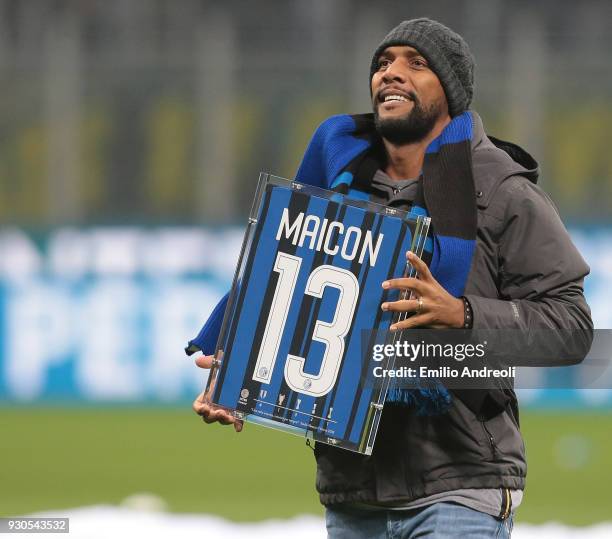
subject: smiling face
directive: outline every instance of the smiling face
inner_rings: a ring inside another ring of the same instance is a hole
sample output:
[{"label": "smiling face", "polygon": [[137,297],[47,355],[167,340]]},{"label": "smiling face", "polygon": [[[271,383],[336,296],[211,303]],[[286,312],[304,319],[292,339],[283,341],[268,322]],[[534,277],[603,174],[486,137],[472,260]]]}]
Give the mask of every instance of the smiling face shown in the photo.
[{"label": "smiling face", "polygon": [[384,50],[378,58],[377,67],[371,81],[373,105],[377,130],[382,137],[394,144],[407,144],[420,141],[426,137],[438,123],[448,119],[448,105],[444,91],[436,74],[431,70],[427,61],[417,50],[409,46],[392,46]]}]

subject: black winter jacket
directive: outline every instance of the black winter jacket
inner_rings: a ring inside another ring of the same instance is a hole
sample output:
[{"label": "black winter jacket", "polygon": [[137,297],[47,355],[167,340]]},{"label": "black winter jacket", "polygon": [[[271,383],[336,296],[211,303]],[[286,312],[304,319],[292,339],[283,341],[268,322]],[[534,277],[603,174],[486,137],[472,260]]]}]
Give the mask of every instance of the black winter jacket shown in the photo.
[{"label": "black winter jacket", "polygon": [[[477,244],[466,286],[466,295],[473,309],[475,329],[573,329],[586,331],[581,357],[587,354],[593,327],[588,306],[583,295],[583,280],[590,270],[574,246],[551,200],[536,184],[538,174],[537,163],[518,146],[487,137],[478,114],[472,113],[474,124],[472,159],[478,210]],[[526,473],[525,447],[519,430],[518,406],[513,390],[507,390],[508,403],[504,410],[491,418],[486,414],[478,416],[459,398],[454,398],[449,413],[437,416],[417,416],[414,410],[396,405],[385,404],[372,456],[365,456],[322,444],[316,444],[317,488],[323,505],[355,501],[392,503],[412,500],[433,494],[463,488],[497,488],[524,489]]]}]

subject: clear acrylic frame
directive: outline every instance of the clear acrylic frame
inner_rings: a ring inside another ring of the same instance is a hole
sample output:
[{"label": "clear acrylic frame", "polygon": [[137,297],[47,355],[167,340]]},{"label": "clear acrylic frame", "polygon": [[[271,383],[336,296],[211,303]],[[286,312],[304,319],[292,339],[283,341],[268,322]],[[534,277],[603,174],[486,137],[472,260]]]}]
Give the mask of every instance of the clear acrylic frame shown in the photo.
[{"label": "clear acrylic frame", "polygon": [[[261,172],[249,219],[205,393],[207,401],[228,411],[237,418],[303,436],[308,439],[371,455],[389,383],[370,386],[365,381],[374,366],[370,347],[377,331],[385,330],[398,316],[380,310],[380,302],[394,298],[379,285],[388,278],[415,275],[415,271],[406,261],[405,252],[409,249],[419,256],[434,244],[429,236],[430,218],[323,189]],[[376,364],[387,369],[392,368],[393,357]]]}]

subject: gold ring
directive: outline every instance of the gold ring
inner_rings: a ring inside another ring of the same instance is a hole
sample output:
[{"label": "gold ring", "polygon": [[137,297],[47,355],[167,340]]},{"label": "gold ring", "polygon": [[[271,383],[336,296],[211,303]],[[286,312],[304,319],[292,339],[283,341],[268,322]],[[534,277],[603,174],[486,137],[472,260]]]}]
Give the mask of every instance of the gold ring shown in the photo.
[{"label": "gold ring", "polygon": [[417,299],[418,303],[418,308],[416,312],[418,314],[420,313],[423,307],[423,301],[421,297],[420,297]]}]

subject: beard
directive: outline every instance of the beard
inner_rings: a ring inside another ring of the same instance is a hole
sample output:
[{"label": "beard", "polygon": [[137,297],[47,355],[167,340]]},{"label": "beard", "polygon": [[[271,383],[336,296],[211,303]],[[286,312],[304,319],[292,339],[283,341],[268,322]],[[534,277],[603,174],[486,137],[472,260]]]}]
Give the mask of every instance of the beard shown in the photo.
[{"label": "beard", "polygon": [[412,110],[404,116],[394,118],[380,119],[378,112],[378,106],[375,104],[374,111],[375,128],[379,135],[394,145],[405,145],[421,141],[431,132],[442,113],[442,105],[436,101],[427,107],[424,107],[416,95],[411,93],[410,98],[414,104]]}]

